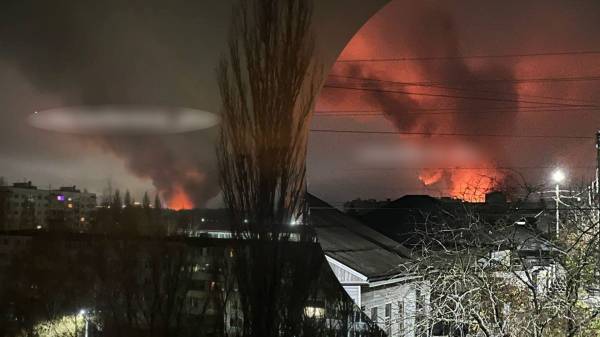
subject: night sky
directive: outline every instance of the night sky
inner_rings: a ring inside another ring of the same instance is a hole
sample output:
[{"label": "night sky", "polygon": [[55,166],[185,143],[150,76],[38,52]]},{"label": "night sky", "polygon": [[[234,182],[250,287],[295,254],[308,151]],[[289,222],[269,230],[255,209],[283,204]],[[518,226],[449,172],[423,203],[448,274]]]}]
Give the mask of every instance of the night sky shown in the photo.
[{"label": "night sky", "polygon": [[[145,191],[159,190],[172,207],[214,205],[218,190],[213,147],[216,129],[159,137],[86,137],[65,135],[33,129],[25,121],[32,112],[63,106],[106,104],[141,104],[191,107],[218,113],[219,103],[214,69],[225,46],[232,1],[26,1],[6,0],[0,12],[0,174],[10,181],[28,179],[39,185],[78,185],[101,194],[110,179],[114,187],[128,188],[139,197]],[[600,51],[600,4],[596,1],[512,1],[492,2],[470,1],[393,1],[376,13],[352,39],[353,34],[385,1],[318,1],[315,16],[320,58],[328,67],[352,38],[338,59],[415,58],[419,60],[388,62],[339,62],[334,65],[318,103],[312,129],[381,130],[428,133],[574,135],[592,136],[598,126],[597,108],[576,108],[571,105],[600,105],[600,82],[588,79],[600,75],[600,54],[520,57],[430,59],[437,57],[464,55],[497,55],[567,51]],[[564,166],[572,178],[591,175],[594,156],[592,140],[536,139],[452,137],[311,133],[309,155],[309,189],[333,203],[357,197],[394,198],[408,193],[459,194],[467,182],[479,181],[479,185],[502,181],[508,173],[501,169],[456,170],[435,170],[439,167],[528,167],[520,170],[529,182],[543,182],[554,164]],[[576,81],[520,81],[535,78],[567,78],[586,77]],[[431,153],[428,158],[406,159],[408,153]],[[370,91],[335,88],[331,86],[366,88]],[[357,77],[391,81],[357,81]]]},{"label": "night sky", "polygon": [[[597,77],[600,72],[600,54],[542,55],[523,57],[501,57],[506,55],[574,51],[600,51],[600,2],[594,1],[396,1],[392,2],[374,16],[355,36],[340,56],[339,60],[406,59],[392,62],[337,62],[320,97],[313,129],[380,130],[425,133],[444,133],[504,135],[560,135],[593,136],[599,125],[600,86]],[[401,136],[397,135],[313,133],[311,140],[310,179],[312,189],[320,191],[325,199],[336,204],[352,196],[394,198],[407,194],[450,195],[480,201],[486,189],[514,187],[525,182],[531,185],[547,184],[553,167],[562,166],[573,184],[594,176],[595,155],[593,139],[469,137]],[[465,167],[481,168],[476,170],[435,169]],[[489,57],[455,58],[460,55]]]}]

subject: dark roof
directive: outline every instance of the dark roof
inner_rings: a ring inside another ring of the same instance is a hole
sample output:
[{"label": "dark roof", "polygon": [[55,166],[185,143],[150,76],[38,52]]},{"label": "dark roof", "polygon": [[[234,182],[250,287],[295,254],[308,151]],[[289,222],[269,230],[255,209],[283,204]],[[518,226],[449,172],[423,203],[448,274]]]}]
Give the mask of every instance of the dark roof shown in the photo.
[{"label": "dark roof", "polygon": [[318,239],[325,254],[373,280],[396,275],[401,272],[400,266],[407,261],[410,253],[408,249],[382,234],[364,225],[357,220],[326,203],[313,195],[307,194],[307,200],[310,210],[310,223],[314,228]]},{"label": "dark roof", "polygon": [[[482,203],[472,203],[454,199],[445,198],[439,199],[424,195],[408,195],[395,200],[362,216],[361,219],[366,225],[403,244],[410,245],[418,244],[422,238],[415,234],[418,231],[431,230],[441,225],[453,228],[463,228],[466,222],[471,222],[471,216],[478,218],[477,225],[471,228],[478,231],[478,238],[490,244],[528,242],[530,246],[533,238],[542,236],[535,227],[542,219],[538,216],[543,213],[545,207],[544,203],[524,201],[507,202],[500,192],[488,193],[488,199]],[[517,220],[526,220],[527,226],[516,225]]]},{"label": "dark roof", "polygon": [[360,219],[365,224],[371,228],[395,240],[400,243],[408,244],[412,244],[412,238],[416,229],[421,227],[428,222],[436,222],[442,214],[444,209],[457,207],[462,203],[453,201],[445,201],[425,195],[407,195],[392,201],[381,207],[363,215]]}]

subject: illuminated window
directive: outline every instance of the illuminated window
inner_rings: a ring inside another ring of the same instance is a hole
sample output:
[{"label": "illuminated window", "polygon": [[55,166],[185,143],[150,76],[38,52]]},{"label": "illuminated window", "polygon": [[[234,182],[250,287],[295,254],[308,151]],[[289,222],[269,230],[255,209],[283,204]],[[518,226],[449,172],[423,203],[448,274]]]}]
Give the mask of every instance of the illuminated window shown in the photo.
[{"label": "illuminated window", "polygon": [[73,204],[70,203],[66,206],[68,206],[68,208],[73,208]]},{"label": "illuminated window", "polygon": [[304,308],[304,312],[306,316],[313,318],[321,318],[323,317],[325,313],[325,309],[321,307],[309,306],[308,306]]}]

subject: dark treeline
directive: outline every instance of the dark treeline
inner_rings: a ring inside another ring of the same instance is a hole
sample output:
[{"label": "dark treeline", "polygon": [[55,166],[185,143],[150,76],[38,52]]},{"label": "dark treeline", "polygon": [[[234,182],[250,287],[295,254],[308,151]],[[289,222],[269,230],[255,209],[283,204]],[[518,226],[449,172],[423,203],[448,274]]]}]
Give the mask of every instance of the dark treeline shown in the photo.
[{"label": "dark treeline", "polygon": [[128,191],[121,197],[120,191],[116,190],[114,193],[110,193],[97,210],[90,229],[93,233],[105,233],[131,235],[141,234],[144,235],[166,235],[168,231],[168,227],[166,219],[167,210],[162,209],[161,202],[157,195],[152,205],[146,192],[140,204],[134,203]]}]

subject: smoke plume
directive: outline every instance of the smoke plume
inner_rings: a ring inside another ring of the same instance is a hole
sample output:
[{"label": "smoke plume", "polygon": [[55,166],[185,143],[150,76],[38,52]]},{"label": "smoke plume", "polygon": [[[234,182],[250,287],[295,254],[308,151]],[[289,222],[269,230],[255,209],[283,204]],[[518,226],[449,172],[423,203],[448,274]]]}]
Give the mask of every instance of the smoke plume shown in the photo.
[{"label": "smoke plume", "polygon": [[[12,63],[42,92],[51,92],[68,105],[138,104],[208,109],[204,95],[218,97],[210,93],[196,92],[195,74],[204,71],[202,61],[205,55],[216,56],[219,51],[208,51],[198,43],[192,43],[196,32],[204,30],[201,5],[176,1],[168,4],[160,1],[137,1],[125,2],[113,0],[101,1],[51,1],[8,0],[0,17],[2,24],[0,57]],[[214,165],[213,141],[215,137],[214,129],[181,135],[120,137],[105,136],[84,137],[83,141],[89,141],[123,159],[129,170],[137,176],[150,179],[165,201],[173,208],[200,206],[218,193],[218,184]],[[56,108],[49,105],[38,109]]]},{"label": "smoke plume", "polygon": [[[386,58],[386,53],[417,59],[407,62],[372,63],[368,62],[338,63],[329,79],[333,86],[358,87],[368,89],[360,93],[362,102],[375,109],[380,109],[388,120],[400,131],[431,133],[498,134],[514,133],[518,115],[519,97],[515,83],[510,81],[490,81],[483,85],[481,80],[502,79],[514,79],[514,66],[510,62],[496,63],[492,60],[476,61],[454,57],[465,53],[461,49],[459,32],[453,19],[449,13],[436,7],[436,3],[411,2],[410,15],[403,15],[395,21],[389,14],[386,20],[379,20],[378,34],[368,31],[361,36],[362,31],[348,45],[341,58],[364,58],[364,53],[370,51],[369,47],[374,40],[380,39],[379,44],[388,45],[390,50],[379,50],[375,58]],[[495,159],[506,157],[505,147],[495,139],[474,137],[444,139],[458,146],[467,144],[477,152],[478,162],[470,164],[479,168],[470,170],[434,169],[423,169],[418,177],[425,186],[446,186],[450,195],[470,200],[481,200],[486,191],[498,186],[506,176],[505,172],[497,170]],[[332,89],[323,93],[322,100],[338,101],[356,92],[344,93],[340,90]],[[449,59],[426,60],[432,56]],[[382,79],[385,81],[373,81],[364,79]],[[441,167],[448,166],[438,162]]]}]

